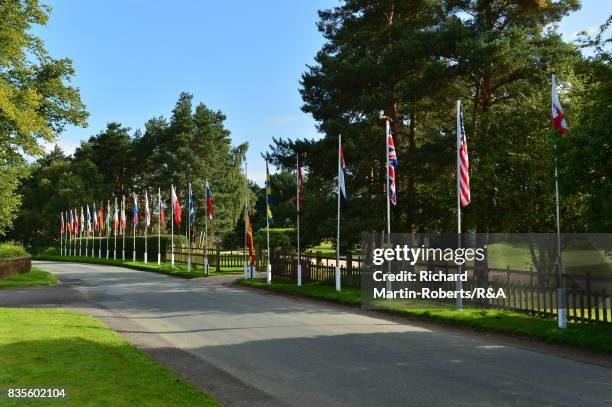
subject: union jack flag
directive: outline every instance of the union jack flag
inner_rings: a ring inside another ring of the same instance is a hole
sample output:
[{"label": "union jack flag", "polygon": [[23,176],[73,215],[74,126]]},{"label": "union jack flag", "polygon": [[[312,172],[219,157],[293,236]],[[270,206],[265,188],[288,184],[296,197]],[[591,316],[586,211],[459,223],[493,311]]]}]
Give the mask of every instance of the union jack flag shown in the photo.
[{"label": "union jack flag", "polygon": [[464,207],[468,205],[471,201],[469,179],[469,165],[466,134],[464,128],[464,118],[460,101],[458,101],[458,112],[457,131],[458,137],[457,146],[458,164],[457,162],[459,183],[458,184],[461,206]]},{"label": "union jack flag", "polygon": [[397,169],[398,167],[398,163],[396,151],[394,145],[391,128],[388,122],[387,123],[388,151],[389,166],[388,170],[389,182],[389,198],[392,204],[395,206],[397,205],[396,176]]}]

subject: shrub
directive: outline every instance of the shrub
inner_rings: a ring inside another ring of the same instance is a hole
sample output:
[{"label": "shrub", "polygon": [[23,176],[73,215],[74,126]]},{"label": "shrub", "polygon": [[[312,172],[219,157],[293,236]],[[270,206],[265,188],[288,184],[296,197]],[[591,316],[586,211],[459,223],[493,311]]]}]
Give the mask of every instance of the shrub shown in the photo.
[{"label": "shrub", "polygon": [[[289,249],[297,247],[296,236],[296,228],[270,228],[270,248],[276,248]],[[266,248],[267,244],[266,228],[262,228],[255,233],[254,240],[255,245]]]},{"label": "shrub", "polygon": [[0,259],[4,259],[25,256],[29,255],[28,254],[24,247],[18,243],[12,242],[6,242],[4,243],[0,243]]}]

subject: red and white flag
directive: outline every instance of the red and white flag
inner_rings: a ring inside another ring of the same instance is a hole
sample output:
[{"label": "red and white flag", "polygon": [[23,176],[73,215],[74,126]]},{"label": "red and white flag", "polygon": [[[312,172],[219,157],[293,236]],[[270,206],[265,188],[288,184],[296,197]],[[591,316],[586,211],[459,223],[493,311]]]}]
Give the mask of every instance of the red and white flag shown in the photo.
[{"label": "red and white flag", "polygon": [[562,109],[560,103],[557,93],[556,84],[556,78],[554,74],[552,76],[552,90],[551,94],[552,104],[552,112],[551,120],[554,127],[557,131],[560,137],[561,136],[565,135],[568,129],[568,126]]},{"label": "red and white flag", "polygon": [[469,165],[466,134],[464,128],[464,118],[461,106],[461,102],[460,99],[457,103],[457,166],[458,188],[458,192],[460,199],[461,206],[464,207],[468,205],[471,201],[469,179]]},{"label": "red and white flag", "polygon": [[147,228],[150,226],[151,220],[151,216],[150,212],[148,196],[148,193],[145,189],[145,228]]},{"label": "red and white flag", "polygon": [[206,180],[206,191],[207,211],[207,215],[210,221],[213,219],[213,203],[212,192],[209,185],[208,180]]},{"label": "red and white flag", "polygon": [[61,213],[61,236],[63,236],[65,232],[64,215],[62,211]]},{"label": "red and white flag", "polygon": [[172,186],[171,195],[171,203],[174,209],[174,213],[175,221],[176,224],[180,224],[181,220],[182,210],[179,199],[178,198],[176,194],[174,186]]}]

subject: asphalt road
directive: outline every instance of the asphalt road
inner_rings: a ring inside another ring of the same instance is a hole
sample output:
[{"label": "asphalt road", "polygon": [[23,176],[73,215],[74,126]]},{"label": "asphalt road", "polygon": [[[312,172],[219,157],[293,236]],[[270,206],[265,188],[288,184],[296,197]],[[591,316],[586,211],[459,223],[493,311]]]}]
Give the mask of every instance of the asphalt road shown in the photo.
[{"label": "asphalt road", "polygon": [[506,345],[486,339],[456,334],[440,328],[427,329],[416,325],[376,318],[341,307],[296,300],[221,284],[213,278],[192,280],[174,278],[159,274],[103,266],[66,263],[38,262],[37,266],[56,274],[63,283],[55,292],[44,289],[26,290],[9,297],[0,292],[0,305],[60,305],[80,308],[101,319],[128,339],[224,401],[233,405],[358,406],[481,406],[485,405],[540,406],[593,406],[612,405],[612,369]]}]

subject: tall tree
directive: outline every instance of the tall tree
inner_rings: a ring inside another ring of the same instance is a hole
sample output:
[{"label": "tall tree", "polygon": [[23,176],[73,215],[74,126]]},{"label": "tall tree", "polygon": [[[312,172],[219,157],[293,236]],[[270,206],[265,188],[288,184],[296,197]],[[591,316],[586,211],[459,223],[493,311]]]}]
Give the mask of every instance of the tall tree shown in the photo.
[{"label": "tall tree", "polygon": [[41,40],[31,31],[34,26],[47,24],[50,9],[36,0],[5,0],[0,7],[0,183],[3,187],[0,209],[0,236],[4,234],[6,229],[15,217],[20,200],[16,194],[17,181],[26,173],[18,169],[24,164],[23,155],[40,156],[43,152],[43,142],[52,142],[67,124],[86,126],[87,113],[79,95],[78,89],[68,85],[75,72],[69,59],[53,59],[46,51]]}]

